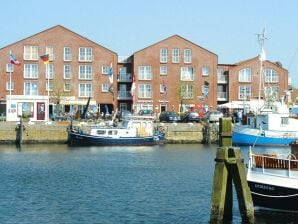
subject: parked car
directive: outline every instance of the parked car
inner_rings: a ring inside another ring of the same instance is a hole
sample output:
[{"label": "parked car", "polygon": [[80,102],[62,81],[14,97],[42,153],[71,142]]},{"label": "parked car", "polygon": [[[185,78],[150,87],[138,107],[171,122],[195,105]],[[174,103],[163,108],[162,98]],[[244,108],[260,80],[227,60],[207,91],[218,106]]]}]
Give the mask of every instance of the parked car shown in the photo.
[{"label": "parked car", "polygon": [[116,117],[118,120],[119,121],[127,120],[131,118],[132,117],[132,113],[131,112],[126,110],[121,110],[123,111],[119,111],[116,116]]},{"label": "parked car", "polygon": [[219,122],[219,119],[223,117],[223,113],[219,111],[213,110],[211,110],[207,112],[204,117],[204,121],[215,122]]},{"label": "parked car", "polygon": [[194,111],[192,111],[184,113],[181,117],[181,122],[200,122],[201,118],[199,117],[199,113]]},{"label": "parked car", "polygon": [[172,111],[165,111],[161,112],[161,113],[159,117],[160,122],[178,122],[180,121],[180,117],[176,112]]},{"label": "parked car", "polygon": [[143,116],[153,116],[154,115],[153,110],[147,109],[141,109],[138,113],[138,115]]}]

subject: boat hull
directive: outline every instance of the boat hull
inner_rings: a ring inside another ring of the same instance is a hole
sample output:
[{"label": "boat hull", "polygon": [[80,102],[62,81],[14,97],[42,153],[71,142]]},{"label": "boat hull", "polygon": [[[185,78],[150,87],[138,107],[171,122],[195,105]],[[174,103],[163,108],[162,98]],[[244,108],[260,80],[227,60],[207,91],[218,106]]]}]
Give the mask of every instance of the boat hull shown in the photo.
[{"label": "boat hull", "polygon": [[254,145],[273,146],[287,146],[296,140],[298,139],[296,138],[283,136],[279,137],[280,136],[274,136],[272,137],[268,136],[260,135],[258,130],[249,132],[250,131],[245,132],[241,132],[236,130],[233,132],[232,139],[233,145]]},{"label": "boat hull", "polygon": [[114,138],[110,137],[94,136],[86,134],[74,132],[69,131],[68,136],[69,145],[74,146],[119,146],[123,145],[136,146],[140,145],[142,146],[147,145],[151,145],[162,144],[164,141],[164,135],[162,134],[146,137],[122,137]]},{"label": "boat hull", "polygon": [[250,188],[253,201],[255,207],[259,207],[265,209],[282,211],[297,212],[298,212],[298,190],[296,187],[295,189],[273,185],[260,183],[252,181],[248,181],[248,184]]}]

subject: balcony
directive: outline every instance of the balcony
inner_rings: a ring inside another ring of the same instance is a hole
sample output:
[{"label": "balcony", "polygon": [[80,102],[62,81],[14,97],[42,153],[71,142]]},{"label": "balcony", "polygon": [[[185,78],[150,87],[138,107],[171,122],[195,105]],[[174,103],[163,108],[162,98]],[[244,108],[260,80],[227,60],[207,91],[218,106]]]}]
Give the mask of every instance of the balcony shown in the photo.
[{"label": "balcony", "polygon": [[131,73],[127,73],[123,74],[119,74],[117,78],[117,81],[120,82],[132,82],[132,77]]},{"label": "balcony", "polygon": [[227,101],[228,99],[228,92],[217,92],[217,101]]},{"label": "balcony", "polygon": [[225,84],[228,83],[228,76],[226,75],[217,75],[217,83]]},{"label": "balcony", "polygon": [[132,96],[130,92],[131,91],[118,91],[117,98],[119,100],[132,100]]}]

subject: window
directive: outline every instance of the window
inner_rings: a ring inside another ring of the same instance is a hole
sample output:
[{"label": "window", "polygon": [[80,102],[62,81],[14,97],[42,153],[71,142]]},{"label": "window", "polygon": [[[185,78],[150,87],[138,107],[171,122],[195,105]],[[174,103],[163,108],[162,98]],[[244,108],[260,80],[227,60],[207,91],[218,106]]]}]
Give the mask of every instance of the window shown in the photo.
[{"label": "window", "polygon": [[151,80],[152,78],[152,71],[151,66],[139,66],[138,69],[138,79],[141,80]]},{"label": "window", "polygon": [[206,66],[203,66],[202,69],[202,76],[209,76],[210,70],[210,68]]},{"label": "window", "polygon": [[181,81],[192,81],[194,80],[194,76],[193,69],[192,67],[181,67],[181,71],[180,78]]},{"label": "window", "polygon": [[24,64],[24,75],[23,73],[24,78],[38,78],[38,64]]},{"label": "window", "polygon": [[278,74],[275,70],[268,68],[266,69],[265,70],[265,82],[268,83],[275,83],[279,82],[279,78]]},{"label": "window", "polygon": [[64,47],[64,61],[71,61],[72,57],[72,55],[71,48],[69,47]]},{"label": "window", "polygon": [[92,79],[93,77],[93,72],[92,65],[80,65],[79,68],[79,79]]},{"label": "window", "polygon": [[24,85],[24,95],[38,95],[38,82],[25,82]]},{"label": "window", "polygon": [[167,75],[167,66],[160,66],[160,75]]},{"label": "window", "polygon": [[217,76],[223,76],[224,74],[224,69],[222,68],[218,68],[217,71]]},{"label": "window", "polygon": [[266,98],[268,98],[274,100],[278,100],[279,96],[279,87],[277,86],[266,86],[265,88],[265,92]]},{"label": "window", "polygon": [[80,84],[79,85],[79,97],[87,97],[92,96],[92,84],[90,83],[82,83]]},{"label": "window", "polygon": [[49,91],[53,91],[53,88],[54,86],[52,82],[46,82],[46,90]]},{"label": "window", "polygon": [[141,98],[151,98],[152,96],[152,89],[151,84],[139,84],[138,87],[138,97]]},{"label": "window", "polygon": [[167,63],[168,61],[168,50],[165,48],[161,48],[160,51],[160,62],[163,63]]},{"label": "window", "polygon": [[102,66],[102,74],[108,74],[109,72],[109,66]]},{"label": "window", "polygon": [[14,65],[10,63],[7,63],[6,66],[6,72],[13,72],[14,70]]},{"label": "window", "polygon": [[80,48],[79,49],[79,61],[84,61],[89,62],[93,60],[92,49],[93,48],[85,47],[87,48],[82,47]]},{"label": "window", "polygon": [[69,64],[65,64],[64,67],[64,79],[70,79],[71,77],[71,65]]},{"label": "window", "polygon": [[6,82],[6,90],[14,90],[14,82],[8,82],[10,81]]},{"label": "window", "polygon": [[245,68],[239,71],[238,81],[241,82],[251,82],[252,80],[252,72],[251,68]]},{"label": "window", "polygon": [[244,100],[248,99],[249,96],[250,98],[251,94],[251,86],[239,86],[239,92],[238,99]]},{"label": "window", "polygon": [[102,92],[108,92],[109,88],[109,85],[106,83],[102,83]]},{"label": "window", "polygon": [[206,98],[208,98],[209,92],[209,85],[202,85],[202,95]]},{"label": "window", "polygon": [[181,85],[181,92],[180,92],[182,100],[183,99],[193,99],[194,93],[193,86],[191,85]]},{"label": "window", "polygon": [[54,59],[54,48],[52,47],[47,46],[46,49],[46,54],[49,54],[49,61],[53,61]]},{"label": "window", "polygon": [[281,117],[281,125],[284,126],[289,125],[289,117]]},{"label": "window", "polygon": [[166,93],[167,92],[167,88],[165,84],[163,83],[164,84],[160,84],[160,93]]},{"label": "window", "polygon": [[192,54],[191,49],[185,49],[184,52],[184,63],[191,63],[192,61]]},{"label": "window", "polygon": [[39,60],[38,53],[38,46],[24,46],[24,60]]},{"label": "window", "polygon": [[46,79],[49,79],[47,78],[52,79],[54,78],[54,65],[52,64],[47,64],[46,67]]},{"label": "window", "polygon": [[174,48],[172,51],[172,63],[179,63],[180,61],[180,50],[178,48]]},{"label": "window", "polygon": [[64,83],[64,90],[65,92],[69,92],[71,88],[71,87],[70,83]]}]

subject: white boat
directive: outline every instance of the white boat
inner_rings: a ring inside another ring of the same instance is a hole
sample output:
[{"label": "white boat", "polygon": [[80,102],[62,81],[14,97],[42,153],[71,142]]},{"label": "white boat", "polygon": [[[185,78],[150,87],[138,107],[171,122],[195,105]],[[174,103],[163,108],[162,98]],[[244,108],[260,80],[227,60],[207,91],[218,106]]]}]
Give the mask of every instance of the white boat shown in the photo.
[{"label": "white boat", "polygon": [[126,120],[122,122],[121,126],[113,127],[115,126],[89,125],[75,126],[71,125],[68,130],[68,137],[69,145],[74,146],[101,146],[124,145],[143,145],[151,145],[160,144],[164,142],[164,133],[154,127],[154,124],[152,120],[138,120],[133,119],[129,120]]},{"label": "white boat", "polygon": [[270,155],[258,154],[254,154],[250,151],[248,168],[247,175],[247,180],[251,191],[253,202],[255,207],[261,209],[294,212],[298,212],[298,161],[295,154],[283,155],[278,155],[274,154]]}]

